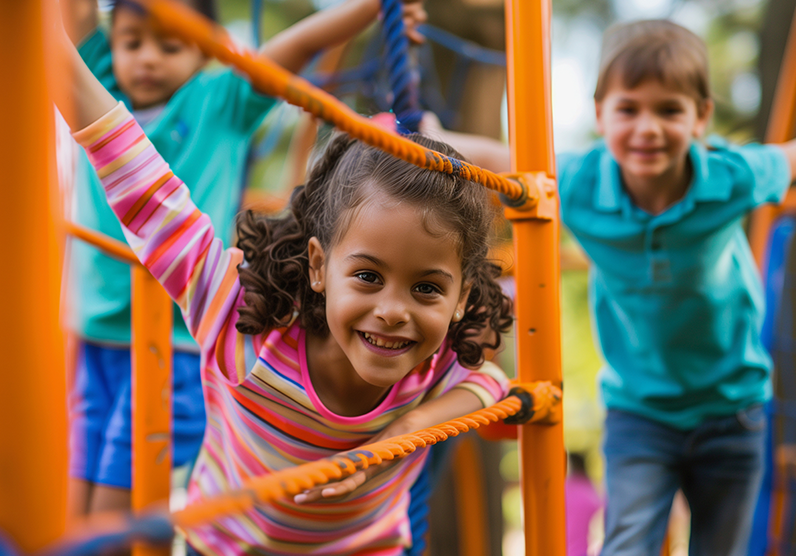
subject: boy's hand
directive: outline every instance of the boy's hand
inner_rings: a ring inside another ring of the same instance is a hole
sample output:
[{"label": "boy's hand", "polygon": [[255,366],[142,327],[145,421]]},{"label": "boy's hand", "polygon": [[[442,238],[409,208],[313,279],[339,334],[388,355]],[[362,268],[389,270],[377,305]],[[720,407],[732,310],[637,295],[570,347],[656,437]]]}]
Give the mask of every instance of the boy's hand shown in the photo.
[{"label": "boy's hand", "polygon": [[425,37],[418,31],[417,27],[427,21],[428,16],[423,6],[422,1],[418,0],[405,0],[403,4],[403,21],[407,38],[414,44],[421,44],[425,41]]}]

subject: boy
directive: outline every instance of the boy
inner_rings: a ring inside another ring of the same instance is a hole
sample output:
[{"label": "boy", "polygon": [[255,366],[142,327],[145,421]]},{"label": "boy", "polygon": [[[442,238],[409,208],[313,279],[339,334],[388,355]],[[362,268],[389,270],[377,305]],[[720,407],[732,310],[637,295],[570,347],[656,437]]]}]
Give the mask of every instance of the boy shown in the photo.
[{"label": "boy", "polygon": [[[561,154],[557,158],[562,219],[592,261],[590,305],[605,363],[599,382],[608,412],[605,426],[606,488],[606,534],[602,556],[660,555],[674,494],[681,487],[693,511],[689,555],[745,556],[754,507],[759,492],[765,433],[764,402],[771,397],[771,359],[759,339],[764,309],[761,285],[741,222],[746,213],[762,203],[780,201],[796,173],[796,143],[736,147],[723,143],[707,148],[700,143],[712,114],[706,46],[697,36],[672,22],[657,20],[614,25],[604,36],[595,100],[598,131],[604,139],[585,154]],[[493,140],[441,131],[430,117],[423,124],[477,163],[497,171],[509,171],[508,149]]]},{"label": "boy", "polygon": [[[199,208],[209,214],[221,237],[231,238],[233,220],[240,201],[246,157],[251,136],[275,101],[256,92],[246,81],[229,70],[203,71],[207,60],[196,46],[158,33],[137,5],[119,0],[114,4],[109,36],[98,29],[97,0],[69,0],[63,5],[66,28],[88,66],[111,93],[130,107],[159,152],[188,185]],[[72,328],[81,339],[72,405],[71,511],[78,514],[129,508],[131,467],[130,412],[130,268],[79,242],[74,242],[71,250]],[[259,52],[292,72],[298,71],[320,50],[342,42],[358,33],[377,17],[380,7],[379,0],[348,0],[342,4],[309,17],[272,38]],[[205,417],[201,389],[198,348],[188,332],[175,305],[174,332],[173,461],[176,466],[192,461],[201,443]],[[84,156],[75,188],[75,221],[124,242],[121,228],[107,204],[99,181]],[[419,1],[408,0],[404,12],[409,39],[419,39],[414,26],[426,17]],[[210,19],[216,19],[213,0],[185,0],[189,5]]]},{"label": "boy", "polygon": [[666,531],[667,519],[675,492],[681,487],[692,509],[690,555],[745,555],[761,475],[765,422],[762,405],[771,395],[771,361],[759,338],[764,304],[760,284],[740,219],[758,204],[780,201],[796,172],[796,144],[734,147],[723,143],[707,149],[700,142],[713,111],[708,82],[707,54],[704,42],[686,29],[667,21],[642,21],[610,27],[604,38],[595,101],[598,131],[605,138],[586,154],[558,156],[562,218],[592,261],[590,303],[606,365],[601,372],[601,390],[608,410],[604,443],[607,493],[605,555],[659,554]]}]

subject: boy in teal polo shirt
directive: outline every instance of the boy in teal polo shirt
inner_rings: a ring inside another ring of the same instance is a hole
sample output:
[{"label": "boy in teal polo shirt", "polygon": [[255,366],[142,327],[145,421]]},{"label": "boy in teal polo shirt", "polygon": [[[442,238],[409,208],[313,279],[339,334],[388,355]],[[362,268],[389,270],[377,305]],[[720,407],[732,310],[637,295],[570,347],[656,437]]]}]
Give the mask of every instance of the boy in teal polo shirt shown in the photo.
[{"label": "boy in teal polo shirt", "polygon": [[704,147],[699,141],[712,114],[705,45],[698,37],[669,21],[643,21],[611,27],[605,34],[595,98],[598,130],[605,139],[585,154],[558,156],[558,176],[563,220],[592,260],[590,301],[599,341],[606,363],[599,378],[608,412],[605,433],[607,507],[604,555],[659,555],[675,491],[681,487],[692,510],[690,555],[746,555],[752,516],[761,478],[765,421],[761,404],[771,397],[771,361],[759,338],[764,308],[762,288],[741,223],[745,214],[760,204],[781,200],[796,171],[796,144],[734,147],[724,143]]},{"label": "boy in teal polo shirt", "polygon": [[[762,203],[780,201],[796,173],[796,143],[734,147],[722,142],[706,147],[699,142],[712,115],[706,48],[696,35],[669,21],[638,21],[612,27],[604,36],[595,101],[598,129],[604,139],[586,153],[557,155],[557,171],[562,219],[592,260],[589,298],[597,335],[606,363],[600,374],[601,391],[608,411],[605,427],[606,491],[605,539],[601,556],[659,556],[666,533],[669,512],[677,489],[682,488],[692,511],[690,556],[745,556],[761,476],[766,423],[761,404],[771,397],[771,360],[760,340],[764,300],[760,281],[741,222],[746,213]],[[441,130],[433,119],[424,119],[427,128],[477,163],[494,171],[510,171],[509,150],[495,140]]]},{"label": "boy in teal polo shirt", "polygon": [[[207,60],[196,46],[159,34],[136,5],[119,0],[114,3],[109,36],[98,28],[97,0],[62,0],[65,24],[83,59],[107,90],[129,107],[159,152],[186,183],[197,206],[211,217],[220,237],[230,239],[241,196],[247,152],[252,135],[276,100],[256,93],[248,82],[228,69],[204,70]],[[129,507],[131,479],[130,352],[130,268],[81,242],[73,242],[70,259],[70,327],[81,339],[71,406],[71,508],[78,514]],[[289,71],[298,72],[318,51],[351,38],[376,18],[380,8],[380,0],[348,0],[342,4],[309,17],[269,40],[260,52]],[[174,331],[173,460],[176,466],[191,461],[201,444],[205,420],[197,349],[175,305]],[[75,184],[74,221],[124,242],[119,222],[110,210],[98,178],[83,155]],[[419,36],[413,26],[425,17],[419,0],[406,0],[404,13],[408,36],[415,41]],[[189,5],[210,19],[216,20],[213,0],[185,0]]]}]

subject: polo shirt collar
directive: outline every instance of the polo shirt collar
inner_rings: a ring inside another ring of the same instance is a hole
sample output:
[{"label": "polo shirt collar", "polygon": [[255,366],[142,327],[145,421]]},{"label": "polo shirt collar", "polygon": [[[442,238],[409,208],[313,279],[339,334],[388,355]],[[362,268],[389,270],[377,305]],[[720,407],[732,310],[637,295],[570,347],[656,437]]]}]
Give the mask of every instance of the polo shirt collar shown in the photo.
[{"label": "polo shirt collar", "polygon": [[[686,194],[679,204],[684,204],[683,209],[690,210],[695,202],[708,201],[723,201],[730,198],[732,186],[731,180],[709,179],[708,151],[704,146],[694,141],[689,148],[689,155],[693,168],[692,181]],[[622,199],[628,195],[622,188],[619,167],[603,142],[599,163],[598,181],[594,197],[594,209],[604,212],[619,212],[622,208]]]}]

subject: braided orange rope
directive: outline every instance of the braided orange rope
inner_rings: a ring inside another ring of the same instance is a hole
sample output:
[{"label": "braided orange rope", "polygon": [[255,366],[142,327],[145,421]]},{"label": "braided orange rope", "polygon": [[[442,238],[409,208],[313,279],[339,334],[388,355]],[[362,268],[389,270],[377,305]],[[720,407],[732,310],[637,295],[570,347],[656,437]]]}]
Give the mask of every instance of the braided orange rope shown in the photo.
[{"label": "braided orange rope", "polygon": [[[343,479],[362,469],[411,454],[417,449],[432,445],[469,430],[493,423],[515,414],[522,409],[522,403],[518,397],[510,396],[489,407],[439,425],[358,448],[354,450],[246,481],[241,489],[222,495],[194,503],[185,509],[172,514],[172,522],[176,527],[190,528],[210,521],[218,516],[244,512],[252,508],[255,504],[297,494],[316,486]],[[561,403],[561,390],[548,382],[535,382],[526,387],[533,397],[533,416],[529,422],[555,422],[560,419]]]},{"label": "braided orange rope", "polygon": [[270,60],[239,48],[234,44],[224,29],[212,23],[185,6],[164,0],[134,0],[145,6],[161,28],[186,40],[197,44],[204,53],[236,68],[248,76],[256,89],[268,95],[281,98],[333,124],[353,137],[422,168],[458,175],[503,194],[510,199],[517,200],[529,198],[532,203],[534,192],[528,192],[526,186],[476,166],[423,147],[407,139],[387,131],[358,114],[329,94],[315,87],[306,80],[287,71]]}]

